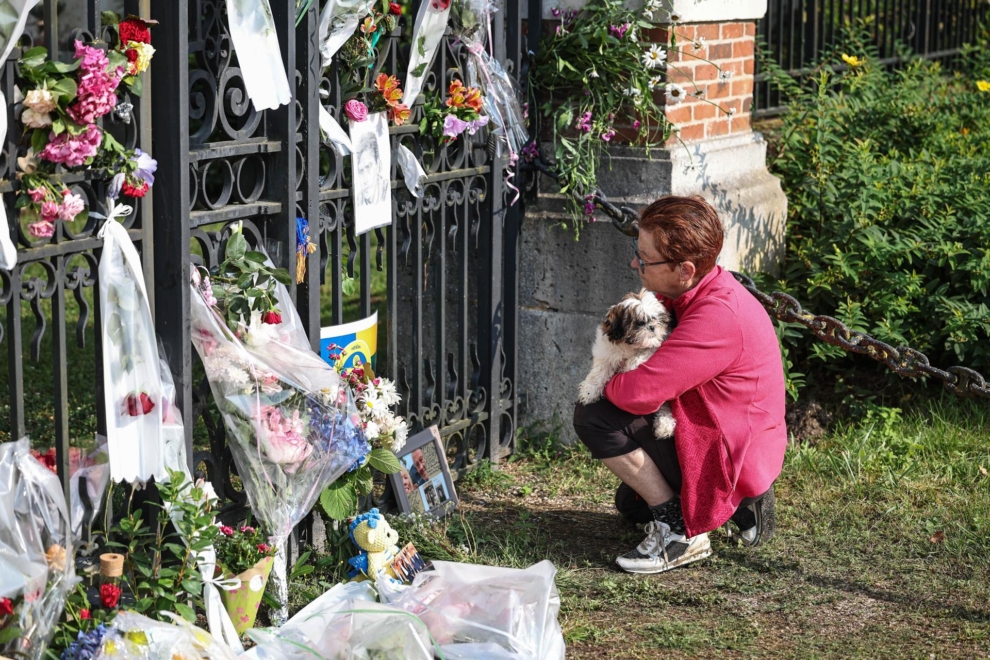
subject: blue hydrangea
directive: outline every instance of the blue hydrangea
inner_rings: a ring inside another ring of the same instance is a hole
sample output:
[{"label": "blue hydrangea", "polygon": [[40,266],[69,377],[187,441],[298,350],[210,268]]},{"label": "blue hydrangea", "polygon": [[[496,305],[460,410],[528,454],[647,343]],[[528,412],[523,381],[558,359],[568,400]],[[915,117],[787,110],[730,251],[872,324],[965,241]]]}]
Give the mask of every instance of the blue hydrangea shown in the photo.
[{"label": "blue hydrangea", "polygon": [[60,660],[92,660],[98,652],[107,630],[104,624],[100,623],[91,631],[87,633],[80,631],[77,637],[77,641],[72,643],[69,647],[63,650]]}]

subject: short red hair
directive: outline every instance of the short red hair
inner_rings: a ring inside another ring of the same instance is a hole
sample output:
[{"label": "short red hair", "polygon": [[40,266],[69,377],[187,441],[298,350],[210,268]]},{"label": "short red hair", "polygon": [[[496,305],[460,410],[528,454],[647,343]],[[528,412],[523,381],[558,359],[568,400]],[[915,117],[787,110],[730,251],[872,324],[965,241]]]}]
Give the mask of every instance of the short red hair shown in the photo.
[{"label": "short red hair", "polygon": [[701,197],[681,197],[672,195],[658,199],[645,208],[640,214],[639,229],[650,233],[656,250],[661,259],[682,262],[689,261],[694,264],[699,275],[703,276],[714,268],[724,240],[724,229],[715,209]]}]

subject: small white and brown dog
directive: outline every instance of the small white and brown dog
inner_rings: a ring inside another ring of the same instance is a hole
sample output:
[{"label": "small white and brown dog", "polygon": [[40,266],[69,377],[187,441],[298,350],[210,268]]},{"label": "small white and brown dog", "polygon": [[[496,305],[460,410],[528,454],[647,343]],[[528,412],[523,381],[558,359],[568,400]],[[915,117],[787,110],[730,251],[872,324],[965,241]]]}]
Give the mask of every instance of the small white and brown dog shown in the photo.
[{"label": "small white and brown dog", "polygon": [[[579,387],[579,402],[585,405],[595,402],[601,398],[610,379],[616,374],[630,371],[640,366],[653,355],[671,332],[671,317],[664,307],[651,292],[643,289],[638,293],[627,294],[623,300],[610,308],[604,322],[598,327],[593,350],[593,367]],[[653,427],[656,438],[665,438],[674,435],[675,422],[670,407],[665,403],[656,414]]]}]

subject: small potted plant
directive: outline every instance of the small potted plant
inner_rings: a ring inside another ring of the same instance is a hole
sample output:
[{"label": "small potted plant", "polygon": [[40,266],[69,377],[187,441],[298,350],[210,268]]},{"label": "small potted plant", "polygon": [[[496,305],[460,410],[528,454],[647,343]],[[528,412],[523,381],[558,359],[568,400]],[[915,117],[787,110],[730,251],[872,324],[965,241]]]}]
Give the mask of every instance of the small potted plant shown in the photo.
[{"label": "small potted plant", "polygon": [[236,528],[222,525],[215,543],[218,568],[226,579],[240,580],[240,586],[230,590],[221,590],[221,598],[238,634],[242,634],[253,626],[272,567],[276,548],[268,542],[268,537],[258,528],[245,525]]}]

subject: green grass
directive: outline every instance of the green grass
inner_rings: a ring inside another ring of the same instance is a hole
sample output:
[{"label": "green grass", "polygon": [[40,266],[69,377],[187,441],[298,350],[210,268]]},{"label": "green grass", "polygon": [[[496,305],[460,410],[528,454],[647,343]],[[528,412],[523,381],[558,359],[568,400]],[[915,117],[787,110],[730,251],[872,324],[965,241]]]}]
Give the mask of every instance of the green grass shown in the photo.
[{"label": "green grass", "polygon": [[558,447],[552,434],[522,436],[518,458],[498,466],[483,463],[476,472],[458,482],[461,511],[435,524],[395,522],[403,539],[412,540],[427,558],[523,567],[549,557],[556,565],[562,600],[561,619],[571,658],[657,658],[671,652],[689,658],[870,658],[885,655],[898,658],[970,658],[990,655],[990,544],[990,455],[987,405],[944,397],[904,412],[875,408],[859,423],[841,425],[814,446],[791,446],[777,486],[777,535],[766,545],[753,550],[730,545],[719,531],[712,534],[715,556],[694,566],[657,576],[630,576],[614,569],[614,557],[635,545],[642,535],[610,509],[616,480],[581,449]]}]

